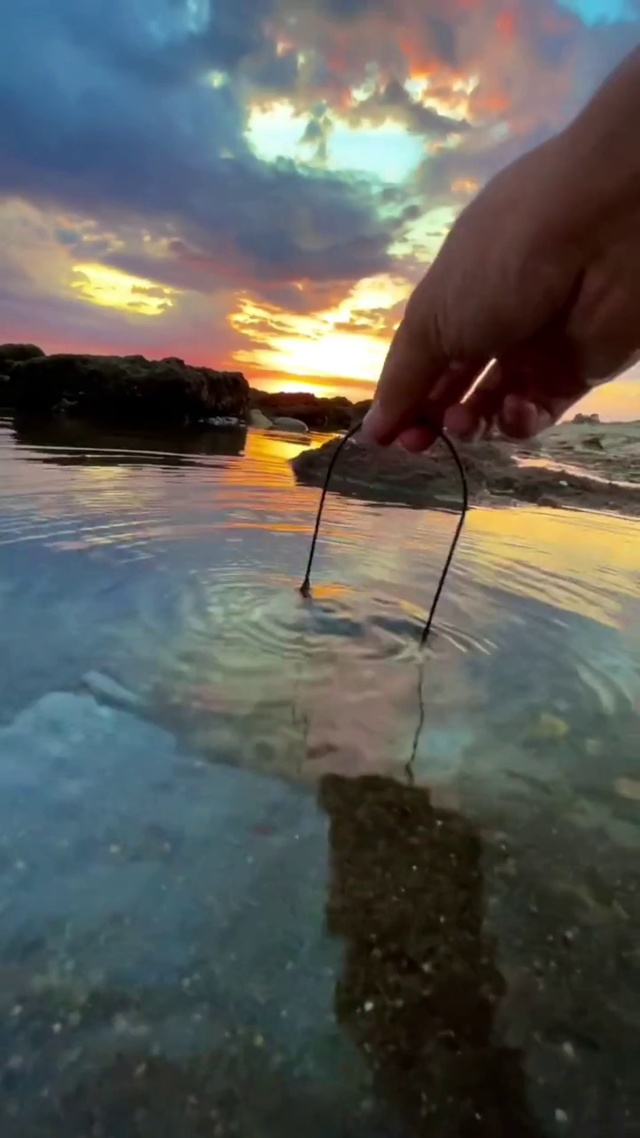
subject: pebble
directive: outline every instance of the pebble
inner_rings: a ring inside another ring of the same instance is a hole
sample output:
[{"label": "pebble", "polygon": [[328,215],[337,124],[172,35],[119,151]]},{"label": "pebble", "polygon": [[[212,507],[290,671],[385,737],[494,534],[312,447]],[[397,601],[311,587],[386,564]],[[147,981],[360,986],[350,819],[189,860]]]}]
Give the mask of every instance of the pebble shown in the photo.
[{"label": "pebble", "polygon": [[103,699],[112,704],[129,710],[138,709],[142,706],[141,698],[111,677],[98,671],[91,670],[84,675],[81,683],[98,699]]},{"label": "pebble", "polygon": [[238,417],[232,416],[217,416],[206,419],[205,421],[207,425],[215,427],[238,427],[240,422]]},{"label": "pebble", "polygon": [[568,1114],[564,1110],[560,1109],[556,1109],[555,1114],[555,1121],[559,1123],[564,1124],[568,1123],[569,1119]]},{"label": "pebble", "polygon": [[619,778],[614,781],[614,789],[616,794],[626,799],[636,801],[640,801],[640,780],[624,778]]},{"label": "pebble", "polygon": [[569,726],[567,722],[560,717],[549,712],[542,712],[538,721],[529,733],[529,739],[539,741],[563,738],[569,731]]}]

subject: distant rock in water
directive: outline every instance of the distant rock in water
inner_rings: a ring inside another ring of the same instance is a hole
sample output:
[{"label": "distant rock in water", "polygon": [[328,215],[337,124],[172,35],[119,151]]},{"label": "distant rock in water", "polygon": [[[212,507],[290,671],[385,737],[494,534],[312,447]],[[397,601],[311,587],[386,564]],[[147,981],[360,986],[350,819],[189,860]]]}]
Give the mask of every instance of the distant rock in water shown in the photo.
[{"label": "distant rock in water", "polygon": [[271,424],[271,428],[280,431],[298,433],[308,433],[309,429],[306,423],[298,419],[284,416],[285,417],[276,417]]},{"label": "distant rock in water", "polygon": [[578,413],[573,417],[572,422],[579,425],[590,424],[600,424],[600,416],[596,413],[586,414],[582,413]]},{"label": "distant rock in water", "polygon": [[269,429],[272,425],[272,421],[258,408],[251,408],[249,412],[248,422],[249,426],[261,429]]},{"label": "distant rock in water", "polygon": [[41,416],[56,413],[97,421],[124,424],[142,423],[146,426],[170,425],[177,426],[214,420],[245,420],[248,409],[250,387],[241,372],[218,371],[204,367],[193,367],[174,357],[151,362],[142,356],[110,356],[59,354],[29,358],[13,364],[9,380],[11,404],[22,416]]},{"label": "distant rock in water", "polygon": [[359,404],[355,406],[345,397],[319,397],[312,393],[302,392],[285,392],[273,393],[251,388],[250,394],[251,408],[257,410],[270,420],[286,418],[298,420],[314,431],[335,431],[348,429],[355,420],[354,415]]}]

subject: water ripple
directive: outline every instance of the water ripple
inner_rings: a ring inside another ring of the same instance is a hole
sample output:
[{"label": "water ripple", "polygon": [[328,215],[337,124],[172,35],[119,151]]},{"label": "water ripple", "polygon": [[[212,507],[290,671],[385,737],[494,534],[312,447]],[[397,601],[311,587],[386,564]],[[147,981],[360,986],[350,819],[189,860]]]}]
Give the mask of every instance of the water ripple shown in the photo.
[{"label": "water ripple", "polygon": [[[455,524],[454,515],[369,505],[330,495],[318,549],[313,602],[304,602],[297,591],[318,499],[317,490],[296,486],[288,462],[302,444],[262,433],[208,435],[187,445],[182,437],[147,451],[145,440],[96,437],[85,444],[58,438],[21,439],[17,448],[8,431],[0,434],[0,561],[28,555],[39,571],[21,576],[19,608],[12,574],[6,571],[5,606],[13,605],[7,623],[18,633],[41,614],[44,629],[65,609],[71,582],[86,612],[94,605],[96,626],[106,602],[105,580],[117,577],[122,619],[108,618],[110,632],[119,636],[121,665],[149,688],[167,689],[175,681],[185,702],[214,687],[219,708],[225,683],[237,704],[242,685],[283,697],[301,669],[326,685],[339,658],[348,660],[344,683],[395,684],[400,667],[409,672],[418,655],[419,636]],[[635,647],[611,647],[613,631],[638,628],[638,558],[635,526],[620,519],[525,509],[473,510],[438,614],[437,635],[428,651],[437,658],[439,700],[446,704],[451,686],[465,706],[481,700],[469,676],[482,670],[484,697],[505,682],[522,702],[549,688],[549,674],[558,674],[557,691],[570,687],[608,710],[639,697]],[[99,640],[96,629],[86,628],[84,654]],[[624,663],[611,667],[612,653]]]}]

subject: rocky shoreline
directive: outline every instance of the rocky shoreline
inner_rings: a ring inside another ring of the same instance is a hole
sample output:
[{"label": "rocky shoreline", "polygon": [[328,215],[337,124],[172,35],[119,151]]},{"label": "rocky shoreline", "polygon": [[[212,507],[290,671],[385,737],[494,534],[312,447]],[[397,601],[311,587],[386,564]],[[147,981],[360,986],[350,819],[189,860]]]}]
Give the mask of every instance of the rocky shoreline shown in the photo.
[{"label": "rocky shoreline", "polygon": [[9,345],[0,345],[0,403],[22,417],[46,417],[60,414],[96,422],[126,424],[142,423],[149,427],[185,425],[220,420],[222,425],[230,425],[246,419],[249,407],[249,386],[242,373],[190,366],[180,359],[172,357],[150,361],[142,356],[110,356],[70,354],[47,355],[35,345]]},{"label": "rocky shoreline", "polygon": [[[189,428],[205,432],[217,427],[242,433],[248,426],[300,434],[344,432],[363,417],[371,401],[352,404],[346,397],[324,398],[306,393],[273,393],[251,388],[243,373],[191,366],[175,356],[151,361],[142,356],[113,356],[46,353],[34,344],[0,344],[0,408],[12,413],[19,428],[30,437],[39,423],[69,425],[81,422],[101,428],[180,431]],[[557,426],[526,447],[495,440],[460,446],[472,503],[488,505],[527,501],[548,508],[572,507],[640,516],[640,423],[604,424],[595,416],[577,414],[573,422]],[[363,448],[356,440],[346,446],[333,474],[332,490],[370,502],[389,502],[417,508],[428,506],[454,507],[460,500],[459,476],[446,449],[440,442],[426,455],[412,456],[397,448],[382,451]],[[303,450],[291,463],[299,483],[321,486],[337,441]]]},{"label": "rocky shoreline", "polygon": [[[533,503],[550,509],[567,507],[640,516],[640,423],[602,425],[591,420],[560,425],[526,448],[495,440],[458,446],[468,480],[470,502],[479,505]],[[460,477],[444,444],[439,441],[427,455],[410,455],[398,448],[368,449],[354,440],[347,443],[334,469],[330,488],[337,493],[374,503],[390,503],[416,508],[432,507],[455,508],[461,503]],[[291,460],[296,479],[306,485],[321,486],[339,441],[333,440],[318,448],[306,450]]]},{"label": "rocky shoreline", "polygon": [[176,356],[151,361],[141,355],[113,356],[83,354],[47,354],[35,344],[0,344],[0,407],[24,418],[63,416],[101,424],[181,427],[202,424],[215,427],[252,426],[297,432],[343,430],[364,413],[368,404],[352,405],[345,397],[323,398],[307,393],[271,393],[251,388],[243,373],[190,365]]},{"label": "rocky shoreline", "polygon": [[252,409],[262,414],[268,419],[276,421],[282,417],[294,419],[303,424],[311,431],[325,432],[344,431],[362,419],[371,404],[371,400],[352,403],[345,397],[322,397],[309,393],[273,393],[251,388],[250,403]]}]

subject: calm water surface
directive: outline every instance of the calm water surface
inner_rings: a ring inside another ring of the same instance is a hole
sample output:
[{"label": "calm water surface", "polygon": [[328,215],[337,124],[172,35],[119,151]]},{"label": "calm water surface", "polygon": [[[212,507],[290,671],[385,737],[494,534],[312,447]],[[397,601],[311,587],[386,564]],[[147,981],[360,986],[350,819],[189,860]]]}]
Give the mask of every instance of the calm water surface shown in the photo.
[{"label": "calm water surface", "polygon": [[298,595],[318,493],[296,485],[287,462],[304,444],[256,432],[148,438],[90,432],[78,426],[16,430],[0,423],[0,1117],[2,1138],[163,1138],[239,1135],[249,1138],[442,1138],[640,1134],[640,544],[637,523],[612,517],[531,509],[472,510],[428,651],[418,652],[418,637],[456,519],[450,514],[369,505],[332,494],[328,501],[311,602]]}]

